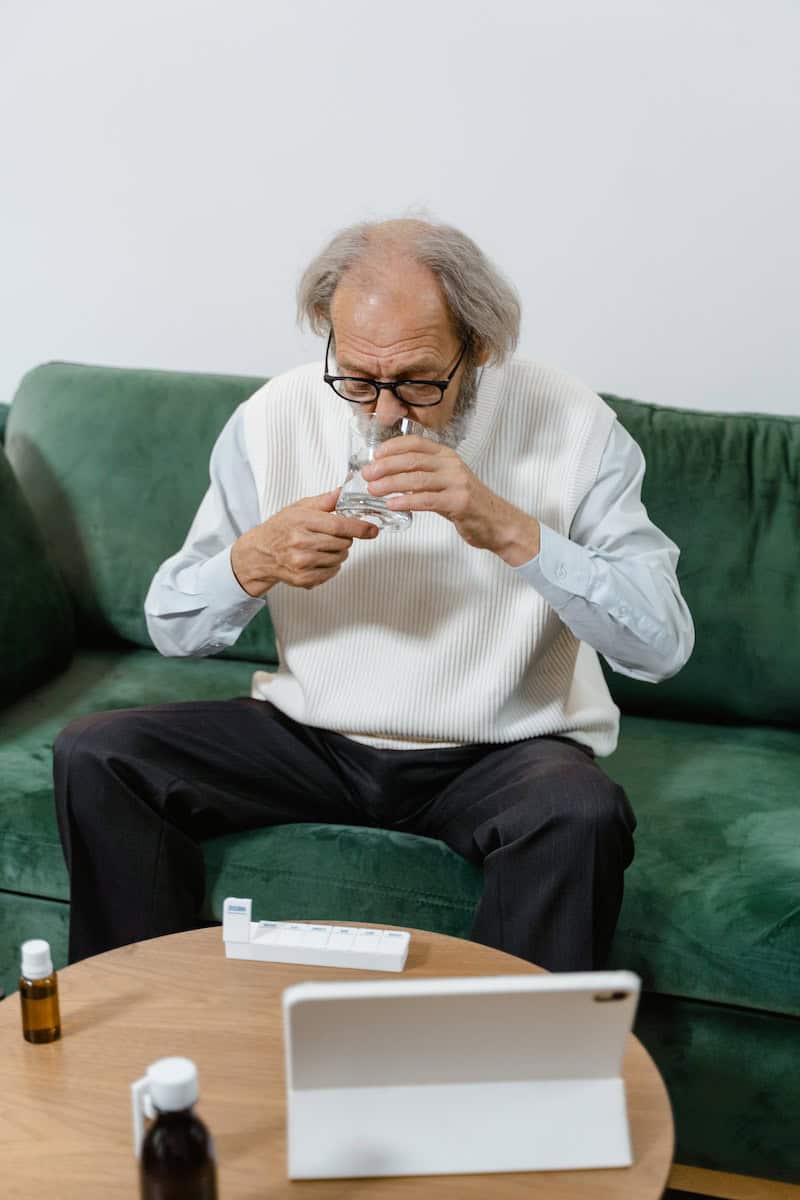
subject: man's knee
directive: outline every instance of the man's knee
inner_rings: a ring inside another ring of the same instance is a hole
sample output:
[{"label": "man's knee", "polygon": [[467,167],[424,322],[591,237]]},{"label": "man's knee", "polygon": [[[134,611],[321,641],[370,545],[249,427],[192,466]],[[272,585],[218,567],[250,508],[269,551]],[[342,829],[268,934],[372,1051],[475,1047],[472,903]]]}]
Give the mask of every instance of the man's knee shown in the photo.
[{"label": "man's knee", "polygon": [[57,773],[70,771],[78,764],[85,766],[90,763],[104,760],[109,754],[134,752],[141,732],[141,722],[137,710],[119,710],[115,711],[93,713],[74,719],[58,735],[53,746],[54,765]]},{"label": "man's knee", "polygon": [[587,827],[596,837],[617,836],[621,833],[632,836],[636,825],[635,817],[623,788],[607,776],[594,763],[589,762],[584,766],[579,766],[565,776],[554,801],[560,809],[556,816],[573,827]]},{"label": "man's knee", "polygon": [[634,832],[636,821],[624,790],[600,770],[592,761],[587,759],[585,763],[577,762],[557,774],[545,779],[535,777],[521,781],[516,802],[497,816],[498,823],[505,827],[503,841],[543,833],[548,827],[554,831],[569,832],[579,836],[603,839],[612,836],[630,836]]},{"label": "man's knee", "polygon": [[614,827],[621,823],[629,827],[631,832],[635,826],[635,818],[623,788],[607,776],[596,765],[590,764],[584,772],[579,793],[588,818],[602,828]]}]

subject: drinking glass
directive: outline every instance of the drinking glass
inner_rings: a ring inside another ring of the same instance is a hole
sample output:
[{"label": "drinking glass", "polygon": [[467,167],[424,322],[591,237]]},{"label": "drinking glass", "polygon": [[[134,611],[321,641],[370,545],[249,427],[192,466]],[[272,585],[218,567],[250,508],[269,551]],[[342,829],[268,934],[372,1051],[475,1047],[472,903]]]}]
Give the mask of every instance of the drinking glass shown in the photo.
[{"label": "drinking glass", "polygon": [[351,416],[349,457],[347,474],[335,509],[340,514],[369,521],[381,528],[400,530],[408,528],[412,521],[412,513],[388,508],[386,502],[389,496],[375,496],[369,493],[367,482],[361,474],[361,468],[373,459],[376,448],[388,439],[414,434],[425,436],[427,431],[423,425],[408,418],[401,418],[388,424],[375,413],[369,414],[357,410]]}]

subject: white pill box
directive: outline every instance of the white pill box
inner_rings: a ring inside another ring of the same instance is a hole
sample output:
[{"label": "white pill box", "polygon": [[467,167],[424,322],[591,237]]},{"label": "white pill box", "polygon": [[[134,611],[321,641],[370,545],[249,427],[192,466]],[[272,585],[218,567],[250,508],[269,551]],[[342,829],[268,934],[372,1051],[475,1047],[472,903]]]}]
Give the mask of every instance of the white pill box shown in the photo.
[{"label": "white pill box", "polygon": [[402,930],[378,928],[359,928],[340,925],[262,920],[257,922],[252,921],[252,899],[230,897],[225,900],[223,910],[223,938],[227,958],[271,962],[397,972],[403,971],[408,954],[411,934]]}]

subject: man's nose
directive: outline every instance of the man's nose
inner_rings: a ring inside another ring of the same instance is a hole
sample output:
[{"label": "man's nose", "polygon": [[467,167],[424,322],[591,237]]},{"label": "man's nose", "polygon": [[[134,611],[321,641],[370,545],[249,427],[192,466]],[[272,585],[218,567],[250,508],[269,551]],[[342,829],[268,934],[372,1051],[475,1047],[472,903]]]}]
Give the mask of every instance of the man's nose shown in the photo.
[{"label": "man's nose", "polygon": [[409,415],[409,407],[401,401],[388,389],[382,389],[380,393],[374,410],[374,414],[381,424],[393,424],[399,419]]}]

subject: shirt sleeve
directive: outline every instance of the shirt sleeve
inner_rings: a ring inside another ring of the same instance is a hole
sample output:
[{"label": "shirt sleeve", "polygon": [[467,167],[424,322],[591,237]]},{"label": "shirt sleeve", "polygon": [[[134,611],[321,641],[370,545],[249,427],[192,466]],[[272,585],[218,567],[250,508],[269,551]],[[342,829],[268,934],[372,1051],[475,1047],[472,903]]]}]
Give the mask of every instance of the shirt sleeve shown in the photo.
[{"label": "shirt sleeve", "polygon": [[658,682],[678,672],[690,656],[694,645],[694,626],[676,576],[679,548],[650,521],[640,494],[646,464],[640,447],[619,423],[615,421],[603,454],[597,480],[577,509],[567,538],[542,524],[539,555],[514,569],[538,590],[577,637],[601,653],[614,671],[648,682]]},{"label": "shirt sleeve", "polygon": [[237,581],[230,562],[230,549],[239,536],[260,522],[258,492],[244,441],[244,405],[240,405],[222,430],[213,449],[210,462],[210,484],[192,524],[182,549],[160,566],[151,583],[144,606],[148,631],[156,648],[165,656],[201,656],[213,654],[235,643],[245,626],[264,607],[265,599],[250,596]]}]

